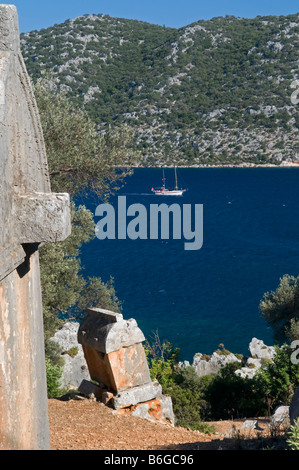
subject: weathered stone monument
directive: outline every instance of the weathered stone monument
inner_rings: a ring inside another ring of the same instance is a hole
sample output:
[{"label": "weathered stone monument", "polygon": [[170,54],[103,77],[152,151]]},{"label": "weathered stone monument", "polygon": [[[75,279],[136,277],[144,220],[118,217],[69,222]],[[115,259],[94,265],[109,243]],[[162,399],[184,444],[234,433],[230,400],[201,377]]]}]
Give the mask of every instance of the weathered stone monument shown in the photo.
[{"label": "weathered stone monument", "polygon": [[142,343],[145,339],[134,318],[125,321],[122,314],[99,308],[87,309],[87,314],[81,322],[78,332],[78,342],[82,345],[91,378],[96,384],[83,380],[78,390],[87,395],[92,394],[99,400],[121,413],[126,413],[156,421],[164,422],[173,424],[174,418],[171,398],[164,396],[160,385],[151,381],[148,365]]},{"label": "weathered stone monument", "polygon": [[67,194],[51,194],[46,154],[38,112],[33,93],[20,50],[18,20],[16,8],[12,5],[0,5],[0,228],[0,406],[0,450],[26,449],[41,450],[49,448],[49,437],[42,308],[38,247],[41,242],[64,240],[70,233],[69,198]]}]

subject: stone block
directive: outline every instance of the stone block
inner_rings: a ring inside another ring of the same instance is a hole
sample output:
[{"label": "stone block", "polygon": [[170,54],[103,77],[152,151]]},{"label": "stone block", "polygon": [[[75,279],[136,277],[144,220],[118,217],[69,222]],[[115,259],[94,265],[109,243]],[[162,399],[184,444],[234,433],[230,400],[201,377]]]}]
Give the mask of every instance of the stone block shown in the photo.
[{"label": "stone block", "polygon": [[164,424],[169,424],[174,425],[175,419],[172,406],[172,401],[170,397],[164,396],[163,397],[154,399],[125,408],[119,409],[117,414],[130,415],[146,419],[152,422],[160,422]]},{"label": "stone block", "polygon": [[16,197],[13,212],[13,216],[16,229],[16,235],[20,243],[34,243],[38,240],[40,242],[55,242],[64,240],[70,235],[71,231],[70,202],[69,195],[65,193],[41,193],[35,192],[28,194],[21,194]]},{"label": "stone block", "polygon": [[150,376],[144,350],[142,344],[140,343],[105,354],[87,346],[83,346],[83,350],[88,367],[91,379],[103,384],[106,388],[110,388],[116,392],[148,383],[150,380]]},{"label": "stone block", "polygon": [[82,345],[91,378],[107,388],[117,392],[148,383],[150,382],[150,377],[149,370],[142,343],[144,336],[134,319],[124,320],[122,315],[105,309],[87,309],[87,315],[81,322],[78,332],[78,342]]},{"label": "stone block", "polygon": [[[147,361],[142,343],[144,336],[134,319],[124,320],[121,314],[101,309],[87,309],[87,315],[81,323],[78,333],[78,342],[82,345],[91,379],[96,381],[100,386],[96,389],[99,395],[101,390],[101,401],[114,409],[117,413],[134,415],[154,421],[174,424],[174,417],[171,398],[163,396],[161,385],[157,382],[152,382]],[[88,393],[90,386],[88,386],[85,393]],[[90,388],[94,391],[94,385]],[[81,385],[86,387],[86,383]]]},{"label": "stone block", "polygon": [[127,390],[120,392],[114,396],[111,402],[112,407],[117,410],[121,408],[125,408],[136,405],[136,404],[148,401],[156,398],[159,393],[159,389],[151,382],[144,385],[131,388]]}]

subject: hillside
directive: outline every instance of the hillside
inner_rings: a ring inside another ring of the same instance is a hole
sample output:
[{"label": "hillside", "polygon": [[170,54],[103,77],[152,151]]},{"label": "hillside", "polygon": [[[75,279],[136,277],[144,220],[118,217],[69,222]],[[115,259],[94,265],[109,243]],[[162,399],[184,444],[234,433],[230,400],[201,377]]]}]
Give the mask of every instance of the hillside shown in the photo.
[{"label": "hillside", "polygon": [[291,96],[298,86],[294,80],[299,78],[299,15],[259,17],[250,20],[228,16],[199,21],[180,29],[168,28],[137,21],[115,18],[99,14],[82,16],[50,28],[21,35],[22,50],[28,71],[35,82],[44,70],[51,73],[58,88],[65,91],[70,98],[86,108],[101,130],[108,125],[115,126],[126,123],[135,129],[137,143],[143,154],[143,165],[175,164],[182,165],[229,164],[244,163],[265,164],[299,160],[298,131],[299,124],[298,105]]}]

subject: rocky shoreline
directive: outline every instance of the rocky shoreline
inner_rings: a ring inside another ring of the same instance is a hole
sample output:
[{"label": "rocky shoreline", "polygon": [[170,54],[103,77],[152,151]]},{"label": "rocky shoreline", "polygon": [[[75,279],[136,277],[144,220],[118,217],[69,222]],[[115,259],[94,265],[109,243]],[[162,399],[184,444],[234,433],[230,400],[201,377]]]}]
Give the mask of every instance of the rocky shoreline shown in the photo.
[{"label": "rocky shoreline", "polygon": [[[299,168],[299,161],[292,162],[284,162],[277,164],[258,164],[246,162],[241,163],[237,164],[230,163],[224,164],[193,164],[195,165],[176,164],[176,168],[195,168],[193,169],[200,168]],[[138,164],[134,165],[131,165],[127,168],[134,168],[132,169],[141,168],[173,168],[173,165],[169,165],[165,164],[157,165],[145,166],[142,164],[139,165]]]},{"label": "rocky shoreline", "polygon": [[235,371],[236,375],[245,378],[252,378],[265,361],[272,360],[275,355],[275,347],[265,345],[263,341],[254,337],[249,344],[249,350],[250,354],[247,358],[243,358],[241,355],[232,353],[223,348],[219,349],[209,356],[199,353],[195,354],[192,365],[188,361],[180,362],[179,364],[181,368],[185,368],[191,366],[195,369],[197,375],[201,377],[205,375],[215,374],[223,367],[230,363],[240,363],[240,368]]}]

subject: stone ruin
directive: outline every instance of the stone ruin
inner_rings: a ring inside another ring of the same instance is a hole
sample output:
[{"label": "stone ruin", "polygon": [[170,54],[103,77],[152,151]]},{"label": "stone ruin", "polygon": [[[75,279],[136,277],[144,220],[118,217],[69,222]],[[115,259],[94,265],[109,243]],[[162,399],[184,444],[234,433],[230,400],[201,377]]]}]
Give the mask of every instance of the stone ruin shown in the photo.
[{"label": "stone ruin", "polygon": [[143,333],[138,327],[135,319],[124,320],[122,314],[99,308],[87,309],[87,314],[81,322],[78,332],[78,341],[82,346],[92,382],[84,379],[78,390],[86,396],[94,395],[96,399],[111,407],[119,413],[142,417],[150,420],[174,424],[174,418],[171,398],[163,395],[160,384],[151,381],[148,364],[142,343],[145,339]]},{"label": "stone ruin", "polygon": [[0,450],[43,450],[49,448],[49,435],[42,304],[38,249],[40,243],[62,241],[69,235],[71,230],[69,200],[68,194],[56,194],[51,192],[45,147],[38,111],[28,76],[20,50],[20,43],[17,10],[14,5],[0,5],[0,217],[0,367]]}]

